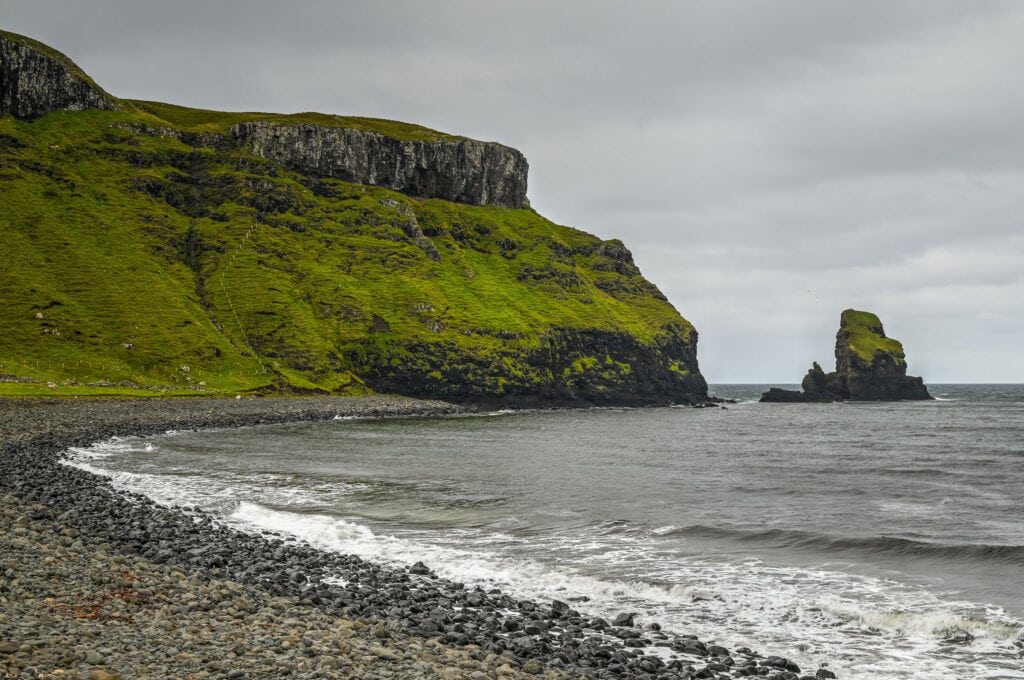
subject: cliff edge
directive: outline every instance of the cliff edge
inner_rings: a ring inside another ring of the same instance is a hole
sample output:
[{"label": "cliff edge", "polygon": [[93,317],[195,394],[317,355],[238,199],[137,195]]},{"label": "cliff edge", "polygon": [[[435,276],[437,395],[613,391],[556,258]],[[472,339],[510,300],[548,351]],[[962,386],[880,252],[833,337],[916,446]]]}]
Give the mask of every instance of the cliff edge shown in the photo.
[{"label": "cliff edge", "polygon": [[902,344],[897,340],[887,337],[880,319],[873,313],[848,309],[842,312],[835,348],[836,370],[826,374],[816,361],[801,383],[802,391],[787,390],[772,388],[762,395],[761,402],[824,402],[854,400],[871,401],[932,400],[921,378],[906,375],[907,366]]},{"label": "cliff edge", "polygon": [[306,174],[386,187],[412,196],[429,197],[476,205],[493,205],[508,208],[526,208],[528,163],[519,151],[499,144],[462,138],[436,141],[400,140],[378,133],[348,128],[334,128],[310,124],[291,125],[262,121],[235,124],[229,132],[253,153],[277,162],[286,167]]}]

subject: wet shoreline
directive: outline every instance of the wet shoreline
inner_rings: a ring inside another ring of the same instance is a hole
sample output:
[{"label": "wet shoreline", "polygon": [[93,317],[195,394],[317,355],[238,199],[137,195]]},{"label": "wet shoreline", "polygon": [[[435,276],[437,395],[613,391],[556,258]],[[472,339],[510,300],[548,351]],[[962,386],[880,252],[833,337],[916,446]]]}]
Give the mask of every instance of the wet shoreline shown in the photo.
[{"label": "wet shoreline", "polygon": [[[0,400],[0,495],[8,493],[19,520],[32,527],[36,537],[57,536],[50,558],[59,561],[59,551],[77,547],[93,556],[102,555],[107,572],[118,573],[112,559],[129,560],[140,570],[171,578],[181,591],[200,599],[213,590],[246,593],[250,601],[283,601],[305,613],[291,619],[325,621],[317,634],[337,628],[367,633],[367,643],[383,654],[329,654],[337,648],[300,634],[297,644],[273,647],[282,654],[258,661],[245,642],[233,642],[233,658],[210,649],[183,660],[139,666],[124,658],[161,659],[159,636],[111,655],[98,652],[73,659],[36,654],[54,645],[32,646],[26,634],[10,616],[0,619],[0,633],[18,647],[0,653],[0,665],[15,663],[24,678],[54,670],[45,665],[60,663],[86,677],[95,672],[88,663],[103,659],[102,672],[133,677],[192,674],[196,677],[255,677],[286,668],[296,677],[413,677],[492,678],[549,674],[597,677],[663,677],[696,678],[762,676],[781,678],[832,677],[826,669],[804,674],[791,662],[779,656],[763,656],[744,648],[728,650],[691,637],[663,634],[656,625],[636,626],[627,611],[611,622],[587,615],[562,602],[539,603],[436,578],[426,564],[404,569],[377,565],[353,556],[327,553],[273,536],[247,534],[221,525],[204,513],[160,506],[141,496],[116,492],[105,479],[59,463],[63,451],[114,436],[145,435],[164,431],[331,419],[338,416],[381,417],[452,414],[466,411],[462,406],[375,395],[361,398],[118,400]],[[200,606],[188,613],[224,616],[242,626],[267,624],[250,621],[267,607],[219,609],[216,603],[207,610]],[[124,579],[121,592],[156,592],[140,581]],[[48,604],[44,619],[64,621],[67,611]],[[6,540],[25,540],[26,536],[7,533]],[[112,620],[100,626],[124,626]]]}]

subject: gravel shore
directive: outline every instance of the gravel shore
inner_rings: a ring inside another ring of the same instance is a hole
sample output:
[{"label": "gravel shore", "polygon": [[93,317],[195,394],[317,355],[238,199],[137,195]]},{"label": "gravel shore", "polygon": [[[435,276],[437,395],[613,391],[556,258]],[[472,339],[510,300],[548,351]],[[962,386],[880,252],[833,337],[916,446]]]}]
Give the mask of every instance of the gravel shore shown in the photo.
[{"label": "gravel shore", "polygon": [[785,658],[706,644],[693,635],[664,635],[655,624],[639,629],[627,611],[611,622],[585,615],[565,603],[524,601],[436,578],[426,564],[399,569],[370,563],[354,556],[330,554],[271,535],[246,534],[221,525],[200,511],[160,506],[140,496],[115,492],[105,479],[58,463],[63,450],[110,437],[209,427],[228,427],[351,416],[373,417],[453,414],[462,409],[445,403],[378,396],[361,398],[117,400],[0,400],[0,678],[394,678],[515,678],[519,677],[718,678],[758,676],[790,680],[835,677],[823,668],[809,675]]}]

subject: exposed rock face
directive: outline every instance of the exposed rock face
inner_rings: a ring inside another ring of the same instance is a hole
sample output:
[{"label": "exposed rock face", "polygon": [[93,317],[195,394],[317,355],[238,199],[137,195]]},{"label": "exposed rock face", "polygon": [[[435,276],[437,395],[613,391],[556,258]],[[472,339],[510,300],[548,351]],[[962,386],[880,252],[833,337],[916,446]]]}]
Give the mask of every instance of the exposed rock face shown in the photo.
[{"label": "exposed rock face", "polygon": [[0,114],[11,114],[18,118],[35,118],[56,110],[78,111],[92,108],[114,110],[120,108],[117,101],[97,86],[66,57],[52,49],[25,37],[0,31]]},{"label": "exposed rock face", "polygon": [[836,371],[826,374],[816,361],[802,381],[802,392],[772,388],[762,395],[762,402],[809,402],[857,400],[874,401],[927,400],[931,398],[920,377],[906,375],[906,361],[901,343],[886,336],[880,320],[872,313],[848,309],[842,313],[835,349]]},{"label": "exposed rock face", "polygon": [[[524,354],[509,352],[498,356],[474,355],[433,342],[406,346],[405,351],[416,357],[416,361],[392,361],[388,355],[379,354],[372,357],[367,384],[375,390],[413,396],[430,395],[456,402],[492,403],[515,407],[544,407],[587,404],[602,405],[663,405],[675,403],[704,404],[707,400],[707,383],[699,371],[696,356],[697,332],[670,328],[652,343],[642,343],[627,333],[584,329],[554,329],[543,339],[540,347]],[[517,367],[509,372],[508,365]]]},{"label": "exposed rock face", "polygon": [[310,124],[285,125],[266,121],[239,123],[230,132],[254,153],[277,162],[290,169],[310,175],[336,178],[345,181],[386,187],[411,195],[478,205],[491,205],[509,208],[526,207],[528,163],[518,150],[498,144],[466,139],[434,141],[413,141],[396,139],[377,133],[347,128],[333,128]]}]

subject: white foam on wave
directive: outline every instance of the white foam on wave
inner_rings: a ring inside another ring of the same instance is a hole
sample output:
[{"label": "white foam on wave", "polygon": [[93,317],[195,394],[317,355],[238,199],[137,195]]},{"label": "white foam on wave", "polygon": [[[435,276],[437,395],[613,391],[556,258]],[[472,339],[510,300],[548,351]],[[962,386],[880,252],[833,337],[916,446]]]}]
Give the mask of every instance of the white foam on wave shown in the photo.
[{"label": "white foam on wave", "polygon": [[117,455],[142,452],[152,453],[155,449],[154,445],[140,438],[115,438],[86,447],[69,449],[62,463],[108,479],[116,490],[142,493],[158,503],[166,505],[197,506],[216,513],[229,512],[240,499],[259,498],[271,505],[296,508],[337,503],[340,498],[369,488],[367,484],[332,481],[315,484],[296,485],[291,475],[267,473],[246,474],[228,473],[199,476],[188,469],[166,469],[170,474],[120,470],[105,466],[104,462]]},{"label": "white foam on wave", "polygon": [[72,447],[67,450],[64,461],[73,464],[81,461],[98,460],[109,458],[115,454],[133,451],[139,447],[140,443],[136,438],[113,437],[107,440],[84,447]]},{"label": "white foam on wave", "polygon": [[669,535],[684,528],[677,525],[666,525],[664,526],[657,527],[651,530],[651,534],[656,536],[660,536]]},{"label": "white foam on wave", "polygon": [[875,502],[878,508],[887,513],[904,516],[910,515],[917,516],[933,516],[942,511],[941,506],[946,505],[950,499],[940,497],[932,504],[922,502],[918,502],[898,500],[880,500]]},{"label": "white foam on wave", "polygon": [[919,613],[896,610],[881,610],[854,603],[838,601],[832,598],[824,598],[821,602],[822,610],[835,618],[861,626],[869,630],[884,630],[906,635],[920,636],[942,640],[955,639],[958,634],[967,633],[977,638],[985,638],[996,641],[1013,641],[1020,637],[1022,630],[1020,625],[998,610],[989,608],[975,617],[958,613],[945,608],[927,612]]},{"label": "white foam on wave", "polygon": [[536,412],[536,409],[497,409],[497,410],[473,412],[469,412],[453,415],[452,418],[483,418],[511,416],[526,414]]},{"label": "white foam on wave", "polygon": [[359,553],[352,548],[373,541],[374,535],[370,529],[354,523],[324,515],[302,514],[272,509],[256,503],[241,500],[227,519],[251,529],[267,530],[289,535],[305,541],[317,548],[333,551]]},{"label": "white foam on wave", "polygon": [[[646,601],[661,604],[674,604],[715,597],[696,588],[683,585],[659,586],[637,581],[606,580],[583,574],[570,567],[555,568],[528,558],[519,558],[471,549],[483,543],[501,543],[499,536],[490,536],[488,541],[479,541],[476,530],[449,530],[435,534],[436,541],[424,541],[402,536],[379,535],[356,521],[325,515],[296,513],[272,509],[260,504],[242,501],[231,514],[228,520],[250,529],[269,530],[295,537],[323,550],[355,554],[374,561],[400,565],[410,565],[423,560],[441,576],[456,581],[497,585],[510,594],[522,597],[536,597],[541,594],[553,597],[584,597],[601,602],[624,599],[638,603]],[[441,543],[445,536],[457,539],[454,546]],[[610,604],[604,614],[619,611]],[[511,536],[504,535],[510,541],[519,542]],[[469,547],[455,547],[462,542]]]},{"label": "white foam on wave", "polygon": [[295,513],[272,509],[256,503],[241,502],[229,517],[229,522],[240,528],[258,531],[273,531],[283,536],[296,538],[322,550],[353,554],[378,563],[407,566],[422,560],[440,576],[453,581],[499,589],[514,597],[534,599],[541,602],[559,599],[575,603],[589,614],[610,619],[622,611],[637,612],[639,621],[654,620],[664,623],[662,615],[683,605],[715,599],[716,595],[702,587],[683,584],[656,585],[639,580],[608,579],[584,573],[566,564],[548,564],[502,551],[502,538],[509,539],[505,546],[522,544],[522,540],[507,535],[491,536],[469,529],[449,530],[435,533],[426,540],[405,536],[378,534],[356,521],[325,515]]},{"label": "white foam on wave", "polygon": [[179,505],[184,506],[191,505],[191,494],[183,491],[179,485],[162,475],[113,470],[96,466],[84,460],[68,460],[65,464],[96,475],[108,478],[112,487],[117,490],[144,494],[157,503],[170,506]]},{"label": "white foam on wave", "polygon": [[[422,559],[443,578],[501,589],[512,596],[536,599],[587,600],[581,607],[590,614],[611,617],[622,611],[638,612],[640,620],[656,620],[674,633],[699,633],[702,638],[730,646],[748,645],[770,653],[784,652],[804,667],[812,668],[817,660],[832,659],[832,668],[851,680],[880,677],[902,678],[971,677],[972,657],[959,660],[934,654],[937,645],[961,630],[978,638],[970,646],[968,655],[1007,654],[1007,644],[1021,634],[1019,625],[995,610],[982,617],[967,617],[942,608],[943,604],[935,598],[932,613],[905,613],[892,608],[928,598],[908,586],[902,598],[892,592],[896,584],[864,577],[852,582],[847,574],[769,566],[756,561],[736,565],[696,560],[674,565],[664,576],[677,582],[617,578],[584,572],[579,567],[516,556],[514,537],[502,552],[501,541],[480,541],[473,530],[437,532],[425,540],[403,536],[380,535],[351,519],[274,510],[255,503],[242,502],[231,516],[231,522],[243,527],[273,531],[295,537],[321,549],[354,554],[381,563],[409,565]],[[627,548],[616,553],[606,550],[602,556],[611,563],[637,559]]]}]

